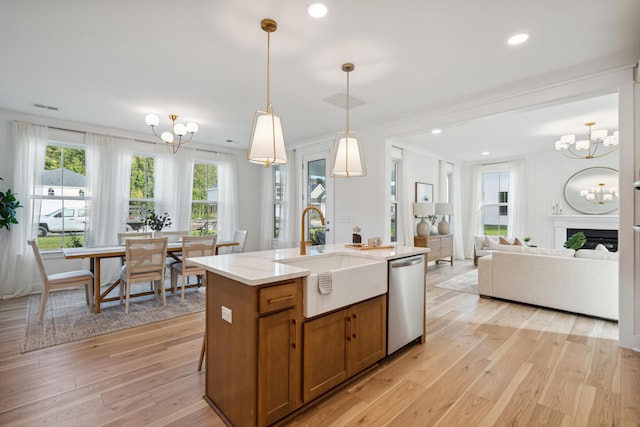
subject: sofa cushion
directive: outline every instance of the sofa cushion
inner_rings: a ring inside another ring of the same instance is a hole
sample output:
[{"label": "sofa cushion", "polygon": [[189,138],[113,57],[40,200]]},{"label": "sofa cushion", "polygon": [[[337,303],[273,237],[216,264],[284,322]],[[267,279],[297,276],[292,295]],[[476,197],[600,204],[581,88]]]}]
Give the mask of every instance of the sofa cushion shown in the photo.
[{"label": "sofa cushion", "polygon": [[515,246],[523,246],[522,242],[517,238],[515,238],[513,244]]},{"label": "sofa cushion", "polygon": [[575,257],[575,250],[571,249],[563,248],[558,249],[542,248],[524,246],[510,245],[499,245],[498,250],[503,252],[507,252],[529,254],[546,255],[550,256],[569,257]]},{"label": "sofa cushion", "polygon": [[596,244],[595,250],[598,251],[609,252],[608,248],[602,244],[598,244],[597,246]]},{"label": "sofa cushion", "polygon": [[506,239],[502,237],[499,237],[499,244],[504,245],[511,245],[511,243]]},{"label": "sofa cushion", "polygon": [[575,257],[577,258],[592,259],[607,260],[611,260],[618,261],[618,252],[613,252],[605,251],[594,249],[581,249],[576,252]]}]

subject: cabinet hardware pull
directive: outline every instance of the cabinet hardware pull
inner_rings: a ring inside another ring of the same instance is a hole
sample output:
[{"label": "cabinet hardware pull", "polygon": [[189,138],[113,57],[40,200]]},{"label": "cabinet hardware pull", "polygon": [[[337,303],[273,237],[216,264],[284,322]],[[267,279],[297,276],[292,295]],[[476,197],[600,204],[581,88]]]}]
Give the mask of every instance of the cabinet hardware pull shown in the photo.
[{"label": "cabinet hardware pull", "polygon": [[354,314],[352,315],[353,319],[353,331],[352,335],[353,339],[356,339],[357,327],[357,318],[356,314]]},{"label": "cabinet hardware pull", "polygon": [[345,326],[346,337],[347,341],[351,341],[351,317],[346,317],[346,321]]},{"label": "cabinet hardware pull", "polygon": [[297,324],[295,319],[292,319],[292,332],[291,343],[292,349],[296,349],[297,328]]},{"label": "cabinet hardware pull", "polygon": [[294,298],[294,295],[289,295],[287,296],[278,298],[268,299],[268,303],[274,303],[284,301],[289,299]]}]

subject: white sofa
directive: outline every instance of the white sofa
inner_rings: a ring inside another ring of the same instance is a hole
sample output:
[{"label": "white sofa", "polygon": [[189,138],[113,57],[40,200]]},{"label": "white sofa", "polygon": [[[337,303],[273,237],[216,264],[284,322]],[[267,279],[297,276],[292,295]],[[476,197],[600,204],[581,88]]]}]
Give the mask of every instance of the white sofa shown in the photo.
[{"label": "white sofa", "polygon": [[594,250],[548,249],[500,245],[497,250],[493,250],[491,254],[478,259],[478,291],[481,296],[499,298],[608,319],[618,320],[618,270],[617,253],[611,253]]}]

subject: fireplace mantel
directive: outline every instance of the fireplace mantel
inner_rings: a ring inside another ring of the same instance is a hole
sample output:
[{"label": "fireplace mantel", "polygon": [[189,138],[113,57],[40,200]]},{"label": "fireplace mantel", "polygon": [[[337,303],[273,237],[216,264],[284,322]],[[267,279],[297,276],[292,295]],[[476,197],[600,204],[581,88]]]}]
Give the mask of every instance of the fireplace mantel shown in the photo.
[{"label": "fireplace mantel", "polygon": [[555,248],[562,248],[567,239],[566,232],[567,228],[580,228],[591,229],[614,230],[618,230],[619,219],[618,215],[551,215],[550,217],[553,223],[555,231]]}]

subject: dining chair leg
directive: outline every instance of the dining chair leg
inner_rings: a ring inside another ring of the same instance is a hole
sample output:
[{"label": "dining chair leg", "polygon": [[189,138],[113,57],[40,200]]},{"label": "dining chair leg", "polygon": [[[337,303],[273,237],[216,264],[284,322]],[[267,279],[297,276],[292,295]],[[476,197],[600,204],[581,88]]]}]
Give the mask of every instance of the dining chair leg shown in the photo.
[{"label": "dining chair leg", "polygon": [[95,310],[94,309],[93,294],[93,283],[88,283],[84,286],[86,287],[86,292],[88,299],[88,303],[91,311]]},{"label": "dining chair leg", "polygon": [[185,285],[185,281],[187,280],[188,276],[182,276],[181,281],[181,303],[184,303]]},{"label": "dining chair leg", "polygon": [[44,315],[45,310],[49,292],[49,289],[45,286],[42,292],[40,309],[39,312],[39,322],[42,322]]},{"label": "dining chair leg", "polygon": [[132,283],[128,282],[126,284],[126,289],[125,308],[125,313],[128,314],[129,312],[129,308],[130,292],[131,284]]},{"label": "dining chair leg", "polygon": [[175,296],[176,296],[177,286],[177,278],[178,274],[176,270],[172,268],[171,271],[171,276],[170,276],[172,291],[172,295]]},{"label": "dining chair leg", "polygon": [[161,289],[162,298],[162,302],[165,307],[166,305],[166,297],[165,286],[163,282],[163,281],[158,280],[157,282]]}]

